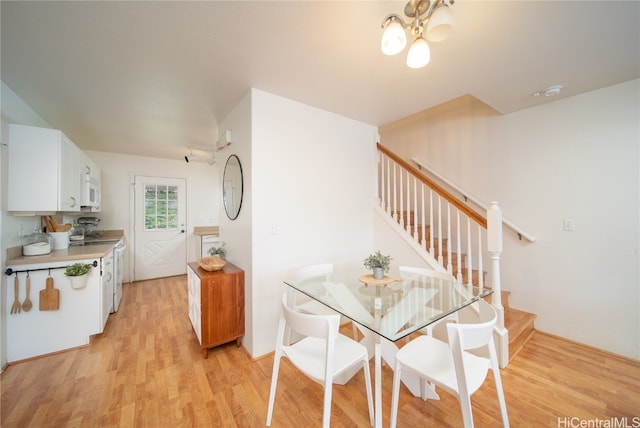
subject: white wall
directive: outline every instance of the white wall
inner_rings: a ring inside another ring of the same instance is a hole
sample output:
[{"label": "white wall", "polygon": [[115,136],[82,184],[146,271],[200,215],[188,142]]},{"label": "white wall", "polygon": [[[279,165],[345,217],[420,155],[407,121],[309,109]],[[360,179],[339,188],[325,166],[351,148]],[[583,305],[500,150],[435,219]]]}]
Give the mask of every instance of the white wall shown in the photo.
[{"label": "white wall", "polygon": [[[247,300],[247,334],[244,339],[244,345],[254,357],[273,351],[280,310],[280,297],[285,288],[283,282],[296,268],[307,264],[333,262],[337,265],[363,259],[372,250],[372,206],[374,202],[374,153],[377,131],[375,127],[254,89],[240,104],[242,120],[233,113],[231,119],[223,121],[220,129],[226,129],[233,125],[247,126],[247,111],[250,105],[250,132],[233,128],[234,140],[242,138],[241,159],[248,183],[249,201],[244,201],[237,228],[224,221],[223,239],[230,242],[237,234],[246,245],[246,233],[250,233],[250,261],[243,255],[246,265],[239,265],[245,270],[252,269],[246,280]],[[248,150],[243,146],[250,141],[250,160]]]},{"label": "white wall", "polygon": [[256,333],[253,328],[252,282],[253,274],[252,244],[253,190],[253,178],[252,169],[253,155],[251,151],[252,130],[251,121],[251,92],[248,92],[236,106],[232,112],[221,122],[219,127],[221,134],[227,130],[232,130],[232,143],[223,150],[220,163],[219,180],[222,184],[225,162],[231,154],[237,155],[240,161],[243,174],[243,195],[241,207],[236,219],[232,221],[228,219],[221,202],[219,208],[221,241],[226,243],[227,253],[227,260],[244,270],[245,274],[245,335],[243,339],[243,345],[251,352]]},{"label": "white wall", "polygon": [[[503,116],[471,97],[465,97],[380,128],[381,143],[405,158],[416,157],[451,181],[486,203],[493,200],[499,201],[505,217],[536,237],[536,243],[519,242],[513,233],[505,232],[505,246],[502,261],[502,287],[511,292],[510,306],[537,314],[537,329],[634,358],[640,358],[640,273],[639,269],[640,141],[640,80],[621,84]],[[575,220],[575,232],[561,231],[564,217]]]}]

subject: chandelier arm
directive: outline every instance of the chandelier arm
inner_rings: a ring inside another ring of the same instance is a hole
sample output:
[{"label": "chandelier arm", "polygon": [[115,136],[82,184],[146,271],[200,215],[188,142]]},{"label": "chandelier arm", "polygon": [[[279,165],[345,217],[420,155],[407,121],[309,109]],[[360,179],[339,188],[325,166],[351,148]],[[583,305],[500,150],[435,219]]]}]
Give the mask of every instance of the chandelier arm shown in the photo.
[{"label": "chandelier arm", "polygon": [[385,27],[389,22],[394,20],[394,19],[401,24],[401,26],[405,29],[410,26],[408,25],[410,24],[405,23],[404,19],[400,16],[396,14],[390,14],[384,18],[381,25],[381,28],[385,28]]}]

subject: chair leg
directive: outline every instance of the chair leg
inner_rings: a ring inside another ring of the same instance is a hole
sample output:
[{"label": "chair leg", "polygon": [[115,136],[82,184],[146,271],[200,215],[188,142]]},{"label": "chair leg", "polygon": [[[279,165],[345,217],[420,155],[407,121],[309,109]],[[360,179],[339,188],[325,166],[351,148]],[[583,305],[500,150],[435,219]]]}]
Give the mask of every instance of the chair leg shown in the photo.
[{"label": "chair leg", "polygon": [[365,385],[367,396],[367,400],[369,412],[370,420],[370,425],[373,427],[375,423],[374,420],[375,416],[373,402],[372,387],[371,380],[369,362],[366,358],[363,362],[363,366],[365,381]]},{"label": "chair leg", "polygon": [[267,419],[266,422],[266,426],[270,426],[272,418],[274,404],[279,371],[280,355],[274,355],[274,364],[273,368],[269,399]]},{"label": "chair leg", "polygon": [[473,419],[470,396],[466,395],[460,395],[456,398],[458,398],[461,409],[463,420],[463,424],[464,428],[474,428]]},{"label": "chair leg", "polygon": [[329,428],[330,424],[332,392],[333,381],[328,375],[325,380],[324,387],[324,395],[323,416],[323,420],[322,424],[323,428]]},{"label": "chair leg", "polygon": [[398,362],[395,368],[393,380],[392,400],[391,407],[390,424],[390,428],[396,428],[398,406],[400,385],[401,375],[401,366]]},{"label": "chair leg", "polygon": [[503,426],[506,428],[509,428],[509,423],[504,393],[502,386],[501,378],[498,365],[496,360],[495,364],[495,368],[493,370],[495,384],[503,422]]}]

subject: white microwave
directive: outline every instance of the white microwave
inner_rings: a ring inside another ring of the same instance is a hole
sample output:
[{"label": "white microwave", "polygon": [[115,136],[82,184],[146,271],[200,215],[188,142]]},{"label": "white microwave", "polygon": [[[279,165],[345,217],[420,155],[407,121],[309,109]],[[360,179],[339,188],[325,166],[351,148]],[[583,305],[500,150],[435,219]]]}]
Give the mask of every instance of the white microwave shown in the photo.
[{"label": "white microwave", "polygon": [[89,174],[82,174],[81,191],[81,207],[86,207],[99,208],[101,203],[100,188],[100,183],[97,178],[93,177]]}]

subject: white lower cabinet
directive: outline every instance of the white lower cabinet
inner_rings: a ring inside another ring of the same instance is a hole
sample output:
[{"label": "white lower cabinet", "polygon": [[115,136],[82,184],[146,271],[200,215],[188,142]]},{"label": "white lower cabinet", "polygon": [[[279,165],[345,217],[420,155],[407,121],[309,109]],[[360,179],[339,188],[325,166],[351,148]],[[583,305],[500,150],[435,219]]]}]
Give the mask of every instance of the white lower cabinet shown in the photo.
[{"label": "white lower cabinet", "polygon": [[202,344],[201,325],[201,286],[199,278],[188,265],[187,269],[188,283],[188,315],[199,343]]},{"label": "white lower cabinet", "polygon": [[[8,286],[4,303],[6,316],[7,361],[12,362],[89,344],[90,336],[103,332],[104,322],[102,311],[103,289],[101,285],[100,259],[88,259],[54,263],[6,266],[18,275],[18,301],[22,304],[26,297],[26,284],[27,270],[30,281],[30,299],[34,305],[30,311],[11,314],[11,310],[15,297],[14,288],[15,273],[7,277],[6,282]],[[69,280],[64,274],[64,267],[75,262],[90,263],[95,261],[98,265],[89,272],[86,286],[76,289],[72,288]],[[53,279],[53,288],[59,290],[59,308],[55,310],[39,310],[39,301],[40,291],[45,289],[48,276]]]},{"label": "white lower cabinet", "polygon": [[101,332],[103,331],[113,307],[114,281],[114,251],[112,250],[105,257],[101,259],[101,283],[102,287],[101,322]]}]

